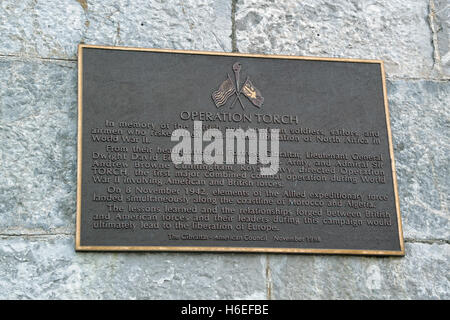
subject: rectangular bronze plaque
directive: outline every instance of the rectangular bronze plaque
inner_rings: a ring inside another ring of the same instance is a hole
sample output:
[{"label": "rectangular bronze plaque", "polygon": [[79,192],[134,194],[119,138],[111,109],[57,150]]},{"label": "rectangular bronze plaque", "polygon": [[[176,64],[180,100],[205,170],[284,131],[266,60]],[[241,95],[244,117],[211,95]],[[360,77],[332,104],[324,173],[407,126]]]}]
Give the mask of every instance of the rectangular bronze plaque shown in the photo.
[{"label": "rectangular bronze plaque", "polygon": [[383,65],[382,61],[186,51],[79,45],[78,177],[76,250],[212,251],[404,255],[404,249]]}]

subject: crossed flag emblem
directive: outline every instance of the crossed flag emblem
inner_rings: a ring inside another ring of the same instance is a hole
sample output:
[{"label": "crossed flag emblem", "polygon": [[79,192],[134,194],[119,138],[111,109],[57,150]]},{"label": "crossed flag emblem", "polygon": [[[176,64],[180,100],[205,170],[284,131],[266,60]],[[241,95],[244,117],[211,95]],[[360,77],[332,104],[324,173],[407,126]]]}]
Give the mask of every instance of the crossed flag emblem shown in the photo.
[{"label": "crossed flag emblem", "polygon": [[242,94],[248,98],[252,103],[255,107],[259,108],[263,105],[264,99],[260,92],[252,83],[248,76],[241,88],[240,85],[240,76],[241,64],[237,62],[233,64],[233,69],[235,77],[235,84],[231,79],[229,74],[227,74],[228,78],[220,85],[218,89],[212,93],[212,98],[217,108],[218,108],[226,104],[229,98],[234,94],[237,94],[230,108],[233,108],[234,105],[238,100],[243,110],[245,109],[242,101],[240,95]]}]

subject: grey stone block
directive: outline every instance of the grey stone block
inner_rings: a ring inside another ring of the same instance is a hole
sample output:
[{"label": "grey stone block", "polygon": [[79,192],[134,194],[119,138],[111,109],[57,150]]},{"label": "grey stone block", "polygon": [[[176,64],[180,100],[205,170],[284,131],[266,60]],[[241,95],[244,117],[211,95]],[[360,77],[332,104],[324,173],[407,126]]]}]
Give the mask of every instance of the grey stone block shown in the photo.
[{"label": "grey stone block", "polygon": [[204,0],[200,1],[192,0],[179,2],[167,1],[150,1],[146,0],[130,1],[122,0],[113,2],[105,1],[97,1],[89,2],[86,12],[86,18],[89,25],[85,34],[84,42],[89,43],[158,48],[202,50],[225,51],[231,51],[231,0]]},{"label": "grey stone block", "polygon": [[269,261],[271,280],[271,295],[273,299],[450,299],[450,283],[449,272],[450,244],[436,244],[406,243],[406,256],[402,258],[392,258],[345,256],[294,256],[270,255]]},{"label": "grey stone block", "polygon": [[413,0],[406,3],[400,0],[388,1],[307,0],[301,1],[243,0],[237,2],[236,23],[237,46],[240,52],[335,57],[379,59],[386,61],[386,69],[389,76],[414,77],[430,77],[433,65],[433,51],[431,31],[428,21],[428,0]]},{"label": "grey stone block", "polygon": [[434,16],[433,21],[436,25],[437,40],[439,53],[442,72],[445,78],[450,78],[450,4],[448,0],[433,0],[435,12],[433,12]]},{"label": "grey stone block", "polygon": [[155,1],[142,0],[134,1],[123,0],[117,1],[104,1],[64,0],[60,1],[28,0],[22,1],[6,0],[0,2],[0,55],[21,55],[48,58],[75,59],[77,55],[77,45],[81,42],[91,44],[201,50],[231,51],[231,0],[221,0]]},{"label": "grey stone block", "polygon": [[25,61],[9,58],[0,58],[0,65],[0,148],[0,233],[34,233],[68,232],[72,233],[74,229],[76,202],[77,87],[76,64],[71,62],[43,62],[39,60],[29,60]]},{"label": "grey stone block", "polygon": [[2,44],[0,48],[0,54],[9,55],[21,55],[53,58],[74,59],[76,54],[77,44],[83,37],[85,30],[85,13],[80,3],[74,0],[48,1],[42,0],[35,1],[31,0],[18,1],[10,0],[0,1],[0,43]]},{"label": "grey stone block", "polygon": [[75,253],[74,248],[73,237],[64,236],[26,238],[16,237],[0,238],[0,299],[262,299],[266,299],[265,276],[265,256],[249,254],[147,253]]},{"label": "grey stone block", "polygon": [[450,157],[449,153],[450,147],[449,127],[450,117],[450,82],[416,81],[388,81],[388,92],[394,147],[394,151],[399,188],[400,203],[405,237],[415,239],[450,239],[449,222],[449,202],[448,191],[450,187]]}]

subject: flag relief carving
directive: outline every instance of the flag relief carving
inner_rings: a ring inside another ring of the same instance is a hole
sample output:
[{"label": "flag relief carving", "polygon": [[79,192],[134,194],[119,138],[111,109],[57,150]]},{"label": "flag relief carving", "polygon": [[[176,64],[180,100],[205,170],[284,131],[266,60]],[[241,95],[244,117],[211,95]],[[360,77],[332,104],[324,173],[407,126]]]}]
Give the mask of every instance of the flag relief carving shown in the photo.
[{"label": "flag relief carving", "polygon": [[233,102],[231,104],[230,108],[233,108],[236,102],[239,101],[240,105],[243,110],[245,109],[244,104],[241,99],[241,94],[248,98],[248,99],[255,107],[260,108],[264,102],[264,98],[261,93],[254,85],[251,81],[249,77],[247,77],[244,83],[240,87],[240,78],[241,64],[238,62],[234,63],[232,68],[235,76],[235,81],[232,80],[229,74],[227,74],[227,79],[221,83],[218,89],[212,93],[212,98],[217,108],[219,108],[225,105],[231,96],[235,95]]}]

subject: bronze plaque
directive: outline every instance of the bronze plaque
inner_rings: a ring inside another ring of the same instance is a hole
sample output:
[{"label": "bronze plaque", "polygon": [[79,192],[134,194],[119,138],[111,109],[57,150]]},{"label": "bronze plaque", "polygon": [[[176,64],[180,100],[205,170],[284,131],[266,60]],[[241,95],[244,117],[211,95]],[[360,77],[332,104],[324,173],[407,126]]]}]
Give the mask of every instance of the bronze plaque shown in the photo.
[{"label": "bronze plaque", "polygon": [[79,45],[78,176],[76,250],[261,252],[404,255],[404,249],[383,65],[382,61],[186,51]]}]

